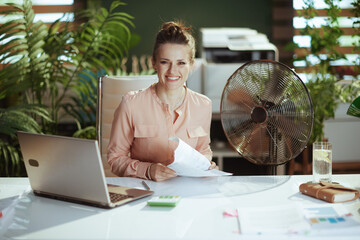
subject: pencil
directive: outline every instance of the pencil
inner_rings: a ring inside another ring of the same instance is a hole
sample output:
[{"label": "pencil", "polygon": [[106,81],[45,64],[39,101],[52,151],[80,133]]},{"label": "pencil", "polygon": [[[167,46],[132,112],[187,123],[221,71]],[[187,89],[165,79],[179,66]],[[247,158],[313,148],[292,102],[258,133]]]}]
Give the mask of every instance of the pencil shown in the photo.
[{"label": "pencil", "polygon": [[150,188],[145,181],[142,181],[142,183],[146,189],[146,190],[150,191]]}]

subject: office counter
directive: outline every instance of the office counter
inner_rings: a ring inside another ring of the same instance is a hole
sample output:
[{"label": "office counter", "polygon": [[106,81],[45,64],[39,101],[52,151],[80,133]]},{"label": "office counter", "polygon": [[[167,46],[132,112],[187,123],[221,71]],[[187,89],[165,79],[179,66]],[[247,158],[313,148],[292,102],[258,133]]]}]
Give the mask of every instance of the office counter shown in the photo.
[{"label": "office counter", "polygon": [[[308,239],[314,237],[302,235],[281,236],[263,235],[247,235],[238,233],[238,223],[236,217],[225,217],[223,212],[240,207],[272,207],[281,206],[291,203],[300,203],[305,205],[322,204],[328,203],[300,194],[298,190],[299,185],[312,179],[311,175],[296,175],[294,176],[233,176],[206,178],[191,178],[179,177],[163,182],[146,181],[156,195],[178,195],[183,198],[176,207],[149,207],[146,203],[151,197],[144,198],[113,209],[104,209],[35,196],[32,192],[27,178],[0,178],[0,207],[2,214],[0,221],[0,239]],[[360,174],[353,174],[349,175],[334,175],[333,180],[345,185],[360,189]],[[141,179],[131,178],[107,178],[108,183],[142,188]],[[360,232],[351,232],[346,236],[333,235],[316,237],[315,239],[360,239]],[[343,204],[360,204],[359,198],[352,202]]]}]

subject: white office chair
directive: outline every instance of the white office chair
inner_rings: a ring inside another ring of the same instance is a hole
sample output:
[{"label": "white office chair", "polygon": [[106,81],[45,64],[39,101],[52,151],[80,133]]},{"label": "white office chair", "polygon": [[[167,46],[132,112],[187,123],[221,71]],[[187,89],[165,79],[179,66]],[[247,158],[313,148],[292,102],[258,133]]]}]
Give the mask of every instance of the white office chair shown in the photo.
[{"label": "white office chair", "polygon": [[111,168],[107,161],[107,148],[109,141],[110,135],[114,112],[120,103],[124,94],[130,91],[138,90],[143,89],[148,87],[152,84],[158,81],[157,75],[139,75],[135,76],[104,76],[100,77],[98,81],[97,98],[97,117],[96,121],[97,135],[97,139],[99,142],[99,146],[103,164],[104,169],[106,177],[114,177],[115,175],[111,172]]}]

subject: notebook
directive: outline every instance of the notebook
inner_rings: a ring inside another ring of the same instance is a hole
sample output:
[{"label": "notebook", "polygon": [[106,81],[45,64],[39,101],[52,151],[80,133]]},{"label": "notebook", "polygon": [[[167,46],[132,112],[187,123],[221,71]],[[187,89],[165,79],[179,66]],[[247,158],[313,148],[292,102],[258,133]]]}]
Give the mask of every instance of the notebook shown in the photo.
[{"label": "notebook", "polygon": [[26,169],[31,187],[35,195],[53,198],[57,199],[107,208],[112,208],[153,194],[153,191],[114,185],[107,185],[100,155],[99,146],[97,140],[82,139],[69,137],[22,132],[17,133]]}]

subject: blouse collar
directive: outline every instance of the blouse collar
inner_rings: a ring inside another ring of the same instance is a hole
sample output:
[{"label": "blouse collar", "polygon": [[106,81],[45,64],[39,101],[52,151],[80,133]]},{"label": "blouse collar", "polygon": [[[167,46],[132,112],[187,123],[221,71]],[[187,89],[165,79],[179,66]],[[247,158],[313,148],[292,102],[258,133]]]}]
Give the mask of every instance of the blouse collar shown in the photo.
[{"label": "blouse collar", "polygon": [[[167,107],[169,104],[162,102],[160,98],[157,96],[155,87],[157,83],[153,83],[150,87],[151,92],[153,96],[157,103],[164,107]],[[182,103],[179,107],[175,109],[176,113],[179,109],[180,110],[184,107],[186,103],[188,98],[188,94],[187,87],[185,85],[183,86],[185,89],[185,95],[184,99]]]}]

